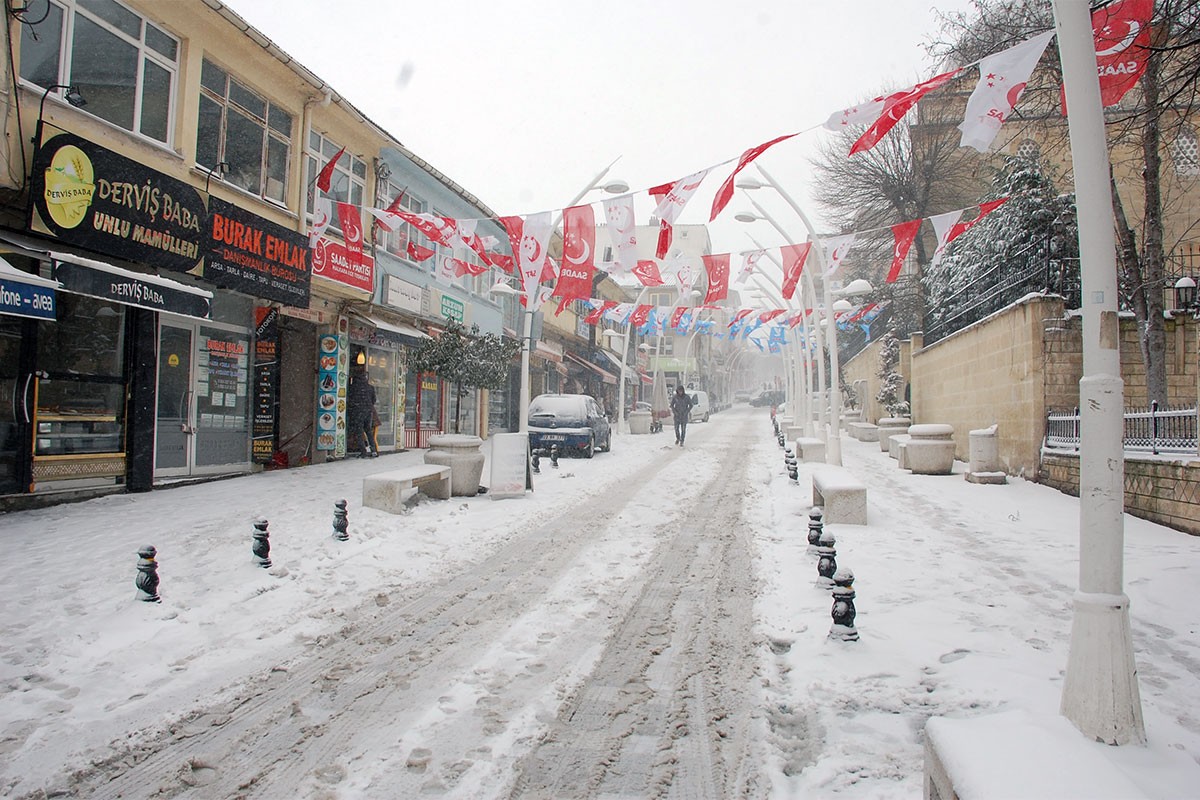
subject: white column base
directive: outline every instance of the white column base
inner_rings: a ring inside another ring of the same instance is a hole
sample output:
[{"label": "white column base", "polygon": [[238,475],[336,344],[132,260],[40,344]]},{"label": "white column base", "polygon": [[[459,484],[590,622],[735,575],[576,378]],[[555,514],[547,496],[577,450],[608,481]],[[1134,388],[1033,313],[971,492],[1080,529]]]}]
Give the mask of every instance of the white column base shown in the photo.
[{"label": "white column base", "polygon": [[1146,744],[1146,739],[1134,658],[1127,595],[1077,593],[1074,599],[1074,611],[1067,665],[1060,710],[1063,715],[1088,738],[1111,745]]}]

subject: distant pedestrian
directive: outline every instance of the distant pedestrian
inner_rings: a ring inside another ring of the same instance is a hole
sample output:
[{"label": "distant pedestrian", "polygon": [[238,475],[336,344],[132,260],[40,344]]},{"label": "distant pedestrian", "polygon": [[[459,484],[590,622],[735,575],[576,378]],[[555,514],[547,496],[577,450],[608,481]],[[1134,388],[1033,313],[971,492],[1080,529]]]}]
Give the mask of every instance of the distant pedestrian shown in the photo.
[{"label": "distant pedestrian", "polygon": [[352,373],[348,389],[347,403],[348,419],[348,437],[353,449],[359,451],[361,456],[373,458],[378,456],[375,434],[377,416],[376,405],[376,390],[370,382],[365,367],[357,367]]},{"label": "distant pedestrian", "polygon": [[675,392],[670,401],[670,408],[673,414],[676,444],[682,447],[686,434],[686,429],[690,416],[692,405],[692,399],[686,393],[682,384],[677,384]]}]

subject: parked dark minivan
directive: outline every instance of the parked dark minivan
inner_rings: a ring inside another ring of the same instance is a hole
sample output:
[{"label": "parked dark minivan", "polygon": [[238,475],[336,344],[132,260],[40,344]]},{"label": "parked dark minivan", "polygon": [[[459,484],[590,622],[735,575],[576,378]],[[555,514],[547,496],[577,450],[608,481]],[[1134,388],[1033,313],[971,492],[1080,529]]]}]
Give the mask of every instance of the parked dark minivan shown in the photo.
[{"label": "parked dark minivan", "polygon": [[574,448],[586,458],[591,458],[597,449],[607,452],[611,450],[611,430],[609,422],[592,396],[579,394],[541,394],[530,402],[528,422],[530,447],[535,448],[547,448],[557,444],[561,453]]}]

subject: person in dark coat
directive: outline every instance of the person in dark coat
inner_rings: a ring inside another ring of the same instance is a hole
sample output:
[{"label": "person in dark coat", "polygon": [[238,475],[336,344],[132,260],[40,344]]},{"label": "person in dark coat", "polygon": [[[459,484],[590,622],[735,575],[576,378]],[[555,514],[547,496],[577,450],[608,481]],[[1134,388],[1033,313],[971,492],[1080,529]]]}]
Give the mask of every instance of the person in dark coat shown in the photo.
[{"label": "person in dark coat", "polygon": [[686,429],[690,416],[690,411],[692,407],[692,400],[686,393],[682,384],[678,384],[670,402],[670,408],[673,414],[676,444],[682,447],[686,433]]},{"label": "person in dark coat", "polygon": [[347,395],[348,429],[348,449],[359,450],[361,457],[378,457],[377,445],[374,437],[376,410],[376,390],[370,382],[365,369],[361,367],[352,372]]}]

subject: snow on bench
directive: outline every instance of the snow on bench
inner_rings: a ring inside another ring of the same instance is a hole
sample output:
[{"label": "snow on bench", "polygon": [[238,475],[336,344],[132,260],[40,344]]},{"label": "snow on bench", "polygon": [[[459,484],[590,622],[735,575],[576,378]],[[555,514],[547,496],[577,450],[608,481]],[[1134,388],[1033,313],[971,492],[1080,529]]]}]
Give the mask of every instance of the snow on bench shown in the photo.
[{"label": "snow on bench", "polygon": [[830,467],[825,467],[814,472],[812,476],[812,505],[823,507],[825,522],[867,525],[867,512],[866,487],[847,470]]},{"label": "snow on bench", "polygon": [[806,437],[797,437],[795,440],[795,451],[801,461],[808,462],[816,462],[820,463],[826,461],[826,449],[825,442],[818,438]]},{"label": "snow on bench", "polygon": [[404,509],[406,501],[418,491],[437,499],[447,500],[451,499],[451,467],[433,464],[422,464],[370,475],[363,478],[363,506],[374,508],[391,513],[400,513]]}]

